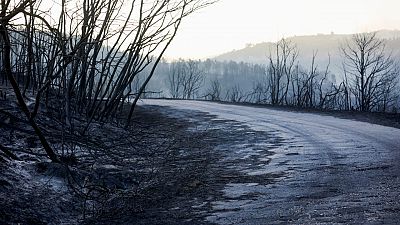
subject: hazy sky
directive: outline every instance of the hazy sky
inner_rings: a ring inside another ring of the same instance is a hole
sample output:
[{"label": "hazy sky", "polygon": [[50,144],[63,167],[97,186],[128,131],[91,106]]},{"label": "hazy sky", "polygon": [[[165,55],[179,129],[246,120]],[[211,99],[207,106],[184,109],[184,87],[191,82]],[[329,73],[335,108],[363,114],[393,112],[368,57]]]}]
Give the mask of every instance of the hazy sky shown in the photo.
[{"label": "hazy sky", "polygon": [[184,21],[177,36],[166,55],[170,58],[205,58],[236,49],[243,48],[246,43],[257,43],[265,41],[275,41],[280,38],[290,36],[333,32],[338,33],[350,33],[370,31],[381,29],[400,29],[400,0],[220,0],[219,2],[192,15]]}]

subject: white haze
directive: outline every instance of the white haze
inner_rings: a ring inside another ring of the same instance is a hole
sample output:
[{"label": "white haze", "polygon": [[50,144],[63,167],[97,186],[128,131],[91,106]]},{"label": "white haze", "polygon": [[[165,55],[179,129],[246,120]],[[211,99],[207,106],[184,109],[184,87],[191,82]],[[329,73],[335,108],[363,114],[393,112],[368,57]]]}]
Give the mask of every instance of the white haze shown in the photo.
[{"label": "white haze", "polygon": [[204,58],[213,56],[236,49],[242,48],[248,43],[257,43],[267,41],[275,41],[283,37],[288,37],[296,35],[309,35],[321,33],[329,34],[330,32],[345,34],[361,32],[367,32],[384,29],[400,29],[400,16],[398,12],[400,5],[400,0],[220,0],[219,2],[187,18],[173,44],[165,56],[169,58]]}]

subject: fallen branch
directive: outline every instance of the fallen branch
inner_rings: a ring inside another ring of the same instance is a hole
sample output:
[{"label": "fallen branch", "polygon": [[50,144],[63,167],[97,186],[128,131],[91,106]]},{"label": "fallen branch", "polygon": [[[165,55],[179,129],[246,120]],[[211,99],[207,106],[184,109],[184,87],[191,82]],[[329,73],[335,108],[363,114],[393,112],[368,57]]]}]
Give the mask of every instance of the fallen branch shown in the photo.
[{"label": "fallen branch", "polygon": [[14,160],[18,160],[20,159],[7,148],[4,146],[0,144],[0,150],[6,154],[6,156],[7,156],[12,159]]}]

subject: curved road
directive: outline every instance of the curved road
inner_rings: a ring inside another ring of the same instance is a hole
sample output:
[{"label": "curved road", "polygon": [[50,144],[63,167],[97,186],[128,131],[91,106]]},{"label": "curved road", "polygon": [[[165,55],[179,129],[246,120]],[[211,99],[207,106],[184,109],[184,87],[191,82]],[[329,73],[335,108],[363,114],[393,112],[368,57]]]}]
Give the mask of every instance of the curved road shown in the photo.
[{"label": "curved road", "polygon": [[286,174],[279,181],[271,184],[249,183],[232,183],[226,186],[223,191],[228,198],[212,202],[213,212],[208,215],[207,221],[219,224],[339,224],[400,224],[400,129],[361,122],[308,113],[291,112],[244,106],[230,105],[207,102],[162,100],[145,100],[143,104],[166,106],[178,111],[185,111],[192,110],[204,112],[214,115],[219,119],[231,120],[243,123],[253,131],[262,131],[272,134],[280,140],[280,144],[272,145],[271,150],[275,153],[269,157],[268,165],[256,170],[250,167],[242,171],[250,175],[264,173]]}]

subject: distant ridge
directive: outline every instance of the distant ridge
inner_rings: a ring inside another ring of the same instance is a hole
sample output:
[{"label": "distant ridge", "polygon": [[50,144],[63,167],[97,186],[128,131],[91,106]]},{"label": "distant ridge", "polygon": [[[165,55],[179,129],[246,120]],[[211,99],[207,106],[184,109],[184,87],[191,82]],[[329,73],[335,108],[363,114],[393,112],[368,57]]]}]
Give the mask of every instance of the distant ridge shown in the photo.
[{"label": "distant ridge", "polygon": [[[345,43],[345,40],[352,38],[352,34],[335,34],[324,34],[301,36],[295,36],[287,38],[297,45],[299,52],[299,59],[300,63],[305,64],[310,61],[314,51],[317,51],[317,62],[321,64],[326,64],[328,59],[328,53],[331,57],[331,64],[340,64],[341,58],[339,48],[341,44]],[[214,58],[216,61],[231,61],[252,63],[265,64],[268,56],[269,50],[273,47],[275,43],[269,42],[264,42],[262,43],[247,45],[244,49],[236,50],[222,54]],[[387,50],[392,52],[395,57],[399,56],[400,44],[400,30],[381,30],[377,32],[377,36],[387,40]]]}]

